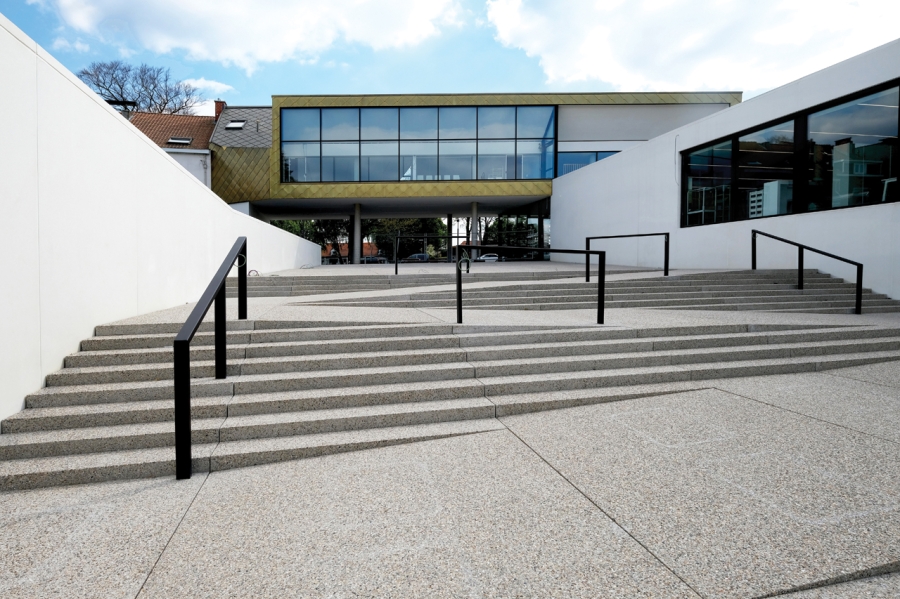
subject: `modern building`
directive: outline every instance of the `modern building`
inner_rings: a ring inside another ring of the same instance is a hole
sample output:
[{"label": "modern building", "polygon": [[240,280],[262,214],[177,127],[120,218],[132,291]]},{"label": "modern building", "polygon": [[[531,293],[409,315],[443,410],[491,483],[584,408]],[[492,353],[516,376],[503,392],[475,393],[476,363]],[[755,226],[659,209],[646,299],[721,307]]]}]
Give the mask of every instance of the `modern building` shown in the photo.
[{"label": "modern building", "polygon": [[554,178],[620,152],[655,136],[739,103],[742,95],[736,92],[700,93],[472,94],[324,96],[273,96],[272,107],[224,107],[211,140],[214,166],[213,190],[239,211],[264,219],[351,218],[356,225],[361,217],[526,216],[537,224],[536,246],[543,247],[549,235],[550,203]]},{"label": "modern building", "polygon": [[216,122],[215,117],[189,115],[134,112],[130,114],[130,122],[205,185],[211,187],[210,141]]},{"label": "modern building", "polygon": [[[756,229],[863,263],[865,285],[894,297],[900,296],[900,271],[896,268],[900,249],[900,146],[897,127],[900,122],[900,39],[676,129],[553,181],[554,243],[556,247],[584,247],[585,237],[657,232],[671,233],[671,265],[675,268],[749,268],[752,230]],[[596,242],[595,249],[607,249],[612,263],[650,266],[662,264],[662,245],[657,239]],[[770,240],[758,241],[761,268],[796,268],[798,248]],[[855,281],[856,267],[806,251],[805,265]]]}]

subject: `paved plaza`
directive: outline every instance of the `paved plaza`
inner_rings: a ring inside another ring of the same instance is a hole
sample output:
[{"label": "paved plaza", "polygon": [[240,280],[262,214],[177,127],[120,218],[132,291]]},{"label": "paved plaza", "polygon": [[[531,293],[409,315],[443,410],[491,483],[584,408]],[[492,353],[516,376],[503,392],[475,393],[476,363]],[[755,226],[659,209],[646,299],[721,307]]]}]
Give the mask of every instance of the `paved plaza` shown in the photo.
[{"label": "paved plaza", "polygon": [[[817,372],[659,384],[659,394],[629,400],[496,418],[492,430],[434,440],[195,475],[185,482],[169,477],[0,493],[0,596],[5,598],[72,597],[330,597],[741,598],[783,596],[798,599],[898,597],[900,590],[900,371],[896,361]],[[688,326],[715,323],[900,324],[900,314],[846,315],[622,309],[606,312],[610,327]],[[301,305],[316,298],[250,298],[251,318],[371,322],[455,322],[454,311],[433,309],[368,309]],[[467,311],[466,324],[584,324],[596,315],[590,310],[528,311]],[[129,322],[175,322],[185,317],[190,305],[133,319]]]}]

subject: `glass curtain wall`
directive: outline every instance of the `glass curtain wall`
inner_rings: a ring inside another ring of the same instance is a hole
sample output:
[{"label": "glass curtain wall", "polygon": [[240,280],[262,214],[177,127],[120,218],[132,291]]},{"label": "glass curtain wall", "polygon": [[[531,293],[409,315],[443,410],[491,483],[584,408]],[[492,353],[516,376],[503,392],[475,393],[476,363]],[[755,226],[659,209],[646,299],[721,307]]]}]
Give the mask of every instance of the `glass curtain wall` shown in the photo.
[{"label": "glass curtain wall", "polygon": [[898,182],[898,125],[900,121],[900,85],[875,92],[863,93],[854,100],[838,102],[823,109],[809,109],[774,125],[768,125],[710,145],[683,152],[683,184],[682,227],[899,201],[900,197]]},{"label": "glass curtain wall", "polygon": [[562,176],[596,162],[611,156],[619,152],[611,151],[592,152],[557,152],[557,163],[556,176]]},{"label": "glass curtain wall", "polygon": [[485,107],[336,108],[286,108],[281,110],[282,158],[282,182],[393,181],[552,179],[555,175],[555,106],[491,106]]}]

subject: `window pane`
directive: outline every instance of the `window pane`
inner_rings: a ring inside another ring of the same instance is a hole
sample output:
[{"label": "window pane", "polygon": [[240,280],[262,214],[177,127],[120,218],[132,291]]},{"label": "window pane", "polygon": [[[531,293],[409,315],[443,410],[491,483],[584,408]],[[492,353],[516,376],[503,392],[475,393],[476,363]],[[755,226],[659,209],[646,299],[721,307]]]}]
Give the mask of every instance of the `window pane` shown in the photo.
[{"label": "window pane", "polygon": [[476,139],[477,109],[473,107],[443,107],[439,109],[440,123],[440,139]]},{"label": "window pane", "polygon": [[529,106],[525,107],[518,107],[517,114],[517,138],[551,138],[555,137],[555,128],[554,123],[555,111],[554,107],[544,106]]},{"label": "window pane", "polygon": [[318,142],[312,143],[282,143],[282,182],[315,182],[320,181],[319,146]]},{"label": "window pane", "polygon": [[597,152],[559,152],[557,158],[558,165],[557,168],[557,176],[562,176],[579,169],[597,160]]},{"label": "window pane", "polygon": [[322,181],[359,181],[359,143],[355,142],[348,143],[322,143]]},{"label": "window pane", "polygon": [[478,107],[478,137],[483,139],[486,138],[515,138],[515,107]]},{"label": "window pane", "polygon": [[794,146],[793,121],[774,126],[767,129],[744,136],[739,139],[738,185],[737,200],[732,205],[728,220],[736,220],[781,214],[792,214]]},{"label": "window pane", "polygon": [[359,109],[355,108],[337,108],[335,109],[322,109],[322,140],[359,140]]},{"label": "window pane", "polygon": [[400,139],[437,139],[437,125],[438,113],[437,108],[402,108],[400,111]]},{"label": "window pane", "polygon": [[515,179],[515,141],[509,140],[507,141],[478,141],[478,179]]},{"label": "window pane", "polygon": [[554,143],[552,139],[544,139],[542,140],[517,140],[517,159],[516,163],[518,179],[553,179],[553,153]]},{"label": "window pane", "polygon": [[897,168],[898,105],[900,90],[894,88],[811,115],[808,121],[810,144],[808,204],[803,207],[804,211],[896,201],[898,197]]},{"label": "window pane", "polygon": [[361,181],[398,181],[398,142],[362,142],[361,147]]},{"label": "window pane", "polygon": [[618,153],[619,152],[613,151],[606,151],[602,152],[597,152],[597,161],[599,161],[614,155]]},{"label": "window pane", "polygon": [[292,109],[281,109],[281,141],[319,140],[319,109],[304,109],[290,108]]},{"label": "window pane", "polygon": [[400,142],[401,164],[401,180],[408,181],[437,180],[437,142]]},{"label": "window pane", "polygon": [[364,108],[360,110],[361,128],[361,139],[376,140],[394,140],[398,139],[398,109],[394,108]]},{"label": "window pane", "polygon": [[476,168],[476,141],[441,141],[440,146],[440,180],[475,180]]},{"label": "window pane", "polygon": [[686,222],[688,226],[730,221],[731,205],[732,147],[731,140],[720,144],[702,149],[687,155],[688,167]]}]

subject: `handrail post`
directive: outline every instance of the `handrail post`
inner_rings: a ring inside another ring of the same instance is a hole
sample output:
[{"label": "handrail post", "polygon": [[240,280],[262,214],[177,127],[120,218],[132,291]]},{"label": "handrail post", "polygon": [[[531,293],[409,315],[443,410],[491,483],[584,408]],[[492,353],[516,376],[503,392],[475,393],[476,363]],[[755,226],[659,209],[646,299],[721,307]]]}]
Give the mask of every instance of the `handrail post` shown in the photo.
[{"label": "handrail post", "polygon": [[227,375],[226,332],[226,294],[224,282],[216,295],[214,302],[214,343],[215,379],[225,379]]},{"label": "handrail post", "polygon": [[395,239],[394,249],[395,267],[395,275],[399,274],[398,273],[398,269],[399,259],[398,255],[399,249],[399,234]]},{"label": "handrail post", "polygon": [[606,256],[605,251],[598,254],[598,305],[597,324],[604,324],[605,313],[605,272]]},{"label": "handrail post", "polygon": [[[585,254],[586,266],[586,282],[589,283],[590,281],[590,254]],[[590,238],[586,237],[585,248],[586,252],[590,250]]]},{"label": "handrail post", "polygon": [[461,272],[462,259],[456,264],[456,297],[457,319],[457,324],[462,324],[463,320],[462,309],[462,270]]},{"label": "handrail post", "polygon": [[669,233],[666,233],[664,237],[664,276],[669,276]]},{"label": "handrail post", "polygon": [[803,278],[804,262],[804,249],[801,245],[798,249],[798,290],[803,290],[803,286],[804,282]]},{"label": "handrail post", "polygon": [[757,237],[756,230],[751,230],[751,262],[752,264],[751,269],[756,271],[757,267],[757,256],[756,247]]},{"label": "handrail post", "polygon": [[[238,255],[239,266],[238,267],[238,320],[246,320],[248,311],[247,304],[247,245],[245,241],[241,254]],[[241,262],[241,257],[244,260]]]},{"label": "handrail post", "polygon": [[176,479],[191,479],[192,470],[191,419],[190,356],[189,341],[176,340],[173,347],[174,355],[174,405],[176,472]]},{"label": "handrail post", "polygon": [[862,305],[863,283],[863,265],[858,263],[857,268],[857,278],[856,289],[855,308],[855,312],[858,316],[862,314]]}]

